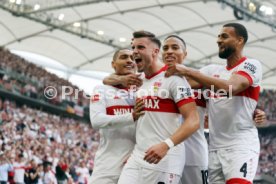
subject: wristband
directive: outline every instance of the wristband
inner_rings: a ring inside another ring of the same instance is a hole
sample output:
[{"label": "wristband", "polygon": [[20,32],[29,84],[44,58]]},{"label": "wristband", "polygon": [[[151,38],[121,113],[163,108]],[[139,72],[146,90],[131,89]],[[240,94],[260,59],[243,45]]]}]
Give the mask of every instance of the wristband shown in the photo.
[{"label": "wristband", "polygon": [[169,138],[167,138],[164,142],[166,143],[169,148],[170,150],[170,148],[174,147],[174,145],[173,141]]}]

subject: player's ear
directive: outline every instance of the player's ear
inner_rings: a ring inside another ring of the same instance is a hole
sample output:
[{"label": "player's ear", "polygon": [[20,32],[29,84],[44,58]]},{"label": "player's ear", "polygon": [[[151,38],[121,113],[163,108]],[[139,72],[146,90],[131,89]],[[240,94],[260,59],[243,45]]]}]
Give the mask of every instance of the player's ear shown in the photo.
[{"label": "player's ear", "polygon": [[187,51],[185,50],[183,55],[182,62],[183,62],[187,55]]},{"label": "player's ear", "polygon": [[238,44],[240,45],[244,45],[244,38],[241,36],[239,36],[238,39]]},{"label": "player's ear", "polygon": [[112,61],[111,64],[113,69],[115,70],[116,69],[116,65],[115,61]]},{"label": "player's ear", "polygon": [[155,48],[153,51],[153,55],[155,56],[159,56],[158,55],[160,51],[160,49],[159,48]]}]

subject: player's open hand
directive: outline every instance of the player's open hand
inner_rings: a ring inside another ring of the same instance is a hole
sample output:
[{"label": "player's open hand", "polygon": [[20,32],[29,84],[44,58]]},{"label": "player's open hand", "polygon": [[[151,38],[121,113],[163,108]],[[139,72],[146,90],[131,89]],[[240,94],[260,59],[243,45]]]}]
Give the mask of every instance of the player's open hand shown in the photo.
[{"label": "player's open hand", "polygon": [[129,75],[121,76],[122,85],[125,87],[128,87],[133,86],[140,87],[142,84],[142,79],[139,78],[141,74],[127,74]]},{"label": "player's open hand", "polygon": [[176,68],[176,64],[171,63],[167,64],[168,67],[166,73],[165,72],[165,77],[169,77],[176,74],[177,72]]},{"label": "player's open hand", "polygon": [[183,77],[181,76],[186,76],[187,72],[188,73],[189,70],[190,69],[181,64],[176,64],[170,63],[169,65],[168,63],[168,67],[167,70],[165,74],[165,77],[170,77],[172,75],[177,75]]},{"label": "player's open hand", "polygon": [[169,148],[165,142],[161,142],[161,143],[155,145],[149,148],[145,153],[146,153],[144,159],[146,161],[149,163],[157,164],[167,153],[169,149]]},{"label": "player's open hand", "polygon": [[264,125],[266,121],[266,113],[263,111],[259,109],[256,109],[254,112],[254,120],[257,126],[258,125]]},{"label": "player's open hand", "polygon": [[134,107],[133,116],[134,121],[136,121],[140,116],[144,115],[145,112],[144,111],[145,106],[144,103],[143,99],[137,99]]}]

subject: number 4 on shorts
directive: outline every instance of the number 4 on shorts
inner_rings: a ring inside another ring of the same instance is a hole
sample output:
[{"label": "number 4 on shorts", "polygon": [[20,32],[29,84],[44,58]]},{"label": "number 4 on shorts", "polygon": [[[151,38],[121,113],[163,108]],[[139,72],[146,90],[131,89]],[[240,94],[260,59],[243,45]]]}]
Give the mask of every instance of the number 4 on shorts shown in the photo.
[{"label": "number 4 on shorts", "polygon": [[243,177],[246,177],[247,171],[247,163],[245,162],[240,169],[241,170],[239,171],[243,173]]}]

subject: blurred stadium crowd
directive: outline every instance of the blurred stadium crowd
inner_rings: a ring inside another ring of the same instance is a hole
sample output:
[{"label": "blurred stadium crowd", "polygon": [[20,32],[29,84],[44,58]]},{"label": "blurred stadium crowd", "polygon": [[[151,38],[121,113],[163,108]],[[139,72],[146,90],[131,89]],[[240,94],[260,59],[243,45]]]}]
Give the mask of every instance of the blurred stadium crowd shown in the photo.
[{"label": "blurred stadium crowd", "polygon": [[[99,133],[91,127],[89,123],[83,121],[51,114],[47,112],[31,108],[25,105],[20,105],[16,102],[1,96],[0,101],[0,172],[9,172],[9,183],[43,183],[48,184],[57,183],[77,183],[84,184],[88,182],[89,175],[93,170],[93,161],[99,142]],[[89,100],[83,97],[83,92],[79,93],[79,98],[75,99],[73,95],[69,96],[65,99],[61,99],[61,86],[70,86],[78,90],[78,88],[66,80],[62,79],[55,75],[48,72],[44,69],[29,62],[11,53],[7,50],[0,48],[0,90],[4,90],[14,94],[21,95],[47,103],[58,105],[64,107],[67,112],[76,114],[81,117],[89,108]],[[270,175],[276,179],[276,135],[271,130],[264,133],[260,132],[261,149],[259,165],[256,175],[265,174]],[[275,98],[276,94],[276,90],[264,90],[261,92],[258,106],[265,111],[271,127],[276,125],[276,102]],[[58,89],[58,93],[57,97],[50,100],[45,97],[43,91],[46,86],[53,86]],[[2,177],[0,173],[0,182]]]},{"label": "blurred stadium crowd", "polygon": [[[0,140],[1,150],[4,157],[12,163],[14,172],[10,172],[10,176],[13,176],[14,182],[21,183],[28,183],[28,172],[32,169],[37,169],[38,165],[44,166],[44,170],[50,163],[51,167],[51,172],[58,174],[57,166],[59,166],[64,173],[64,177],[76,182],[83,183],[88,179],[89,173],[91,173],[93,168],[93,161],[99,140],[99,134],[91,128],[90,124],[85,123],[72,119],[64,118],[24,106],[18,108],[15,102],[0,99],[0,119],[1,125]],[[40,176],[44,176],[42,167],[41,174]],[[25,181],[24,178],[24,172],[25,176]],[[42,183],[47,183],[46,181]]]},{"label": "blurred stadium crowd", "polygon": [[[47,72],[45,69],[27,61],[19,56],[13,54],[9,51],[0,47],[0,77],[2,81],[0,85],[7,90],[11,91],[12,93],[24,95],[29,97],[47,102],[51,104],[58,105],[66,108],[69,113],[75,113],[80,116],[83,116],[84,111],[88,112],[89,106],[89,98],[85,98],[83,90],[78,89],[78,87],[72,84],[67,80],[61,78],[54,74]],[[57,95],[51,99],[45,98],[44,93],[44,89],[49,86],[51,86],[57,89]],[[72,88],[79,92],[77,94],[73,93],[70,95],[66,95],[64,99],[62,99],[61,94],[62,90],[62,86],[72,87]]]}]

